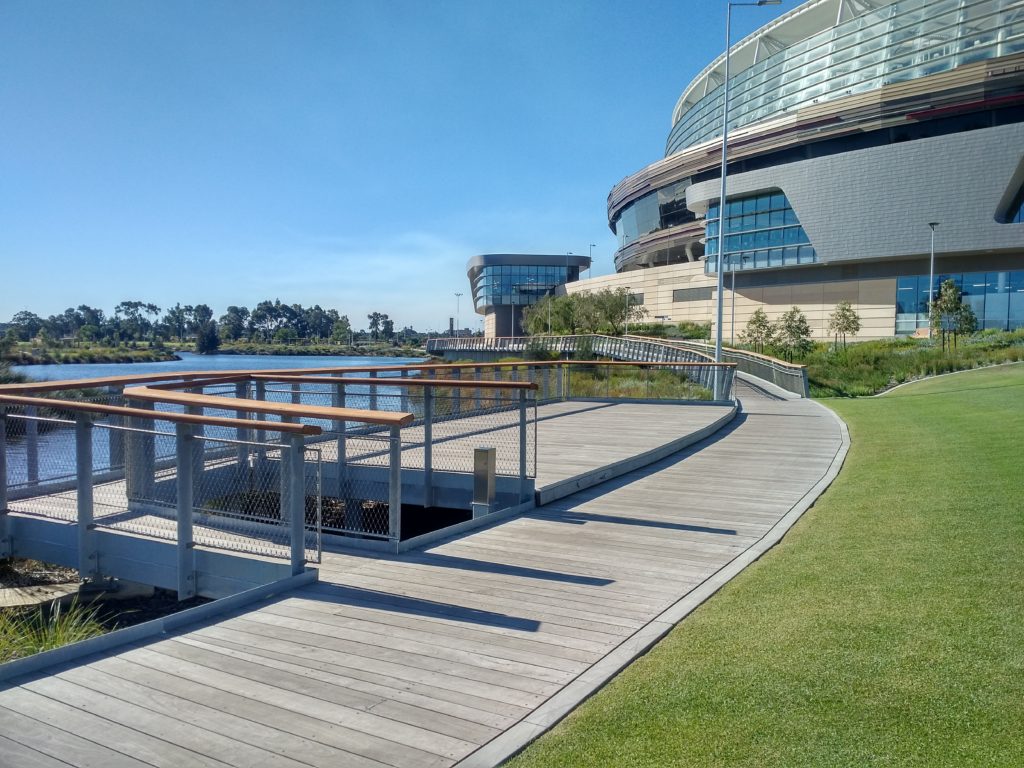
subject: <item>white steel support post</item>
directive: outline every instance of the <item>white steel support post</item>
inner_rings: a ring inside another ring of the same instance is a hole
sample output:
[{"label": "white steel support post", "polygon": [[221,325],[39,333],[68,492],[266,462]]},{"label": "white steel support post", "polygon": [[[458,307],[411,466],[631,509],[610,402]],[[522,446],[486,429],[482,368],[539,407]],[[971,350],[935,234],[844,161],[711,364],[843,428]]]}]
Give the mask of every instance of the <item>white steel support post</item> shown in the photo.
[{"label": "white steel support post", "polygon": [[433,387],[427,385],[424,389],[424,445],[423,450],[424,476],[423,504],[424,508],[433,506],[432,461],[432,436],[434,401]]},{"label": "white steel support post", "polygon": [[[333,428],[337,436],[336,441],[338,479],[337,497],[342,499],[346,481],[347,422],[343,420],[334,420]],[[345,384],[338,380],[332,393],[332,407],[343,408],[346,400]]]},{"label": "white steel support post", "polygon": [[[258,428],[255,432],[255,441],[258,445],[254,450],[256,455],[259,460],[264,460],[266,451],[263,446],[266,442],[266,431]],[[254,384],[254,398],[259,401],[266,401],[266,382],[257,380]],[[267,421],[267,415],[258,411],[255,415],[257,421]]]},{"label": "white steel support post", "polygon": [[[117,427],[123,426],[124,421],[122,416],[110,415],[107,420],[111,428],[106,430],[108,442],[109,467],[113,469],[124,466],[125,462],[124,441],[124,432]],[[113,404],[117,405],[121,403],[123,394],[123,386],[111,386],[106,390],[113,400]]]},{"label": "white steel support post", "polygon": [[38,484],[39,478],[38,420],[38,411],[36,406],[26,406],[25,411],[25,439],[27,482],[31,485]]},{"label": "white steel support post", "polygon": [[[482,394],[480,388],[474,388],[474,397],[475,401],[474,405],[477,412],[481,411],[481,400]],[[478,381],[481,380],[481,367],[473,367],[473,373],[474,379]]]},{"label": "white steel support post", "polygon": [[[377,399],[378,397],[378,389],[376,384],[371,384],[369,387],[369,410],[378,410],[378,405]],[[377,378],[378,372],[374,370],[369,372],[369,377],[373,379]]]},{"label": "white steel support post", "polygon": [[8,419],[4,410],[0,408],[0,558],[11,557],[13,548],[11,538],[7,493],[7,472],[6,433]]},{"label": "white steel support post", "polygon": [[[454,387],[452,390],[452,411],[453,415],[457,415],[461,413],[461,387]],[[455,368],[452,372],[452,378],[458,381],[461,379],[461,369]]]},{"label": "white steel support post", "polygon": [[527,390],[523,389],[519,391],[519,470],[520,488],[519,499],[520,503],[527,501],[528,492],[527,475]]},{"label": "white steel support post", "polygon": [[[248,470],[249,454],[250,429],[240,427],[236,429],[236,438],[239,444],[236,446],[237,462],[237,469],[240,475]],[[238,400],[248,400],[249,388],[248,382],[239,382],[235,384],[235,398]],[[249,419],[251,415],[248,411],[240,411],[236,413],[238,418],[243,419]]]},{"label": "white steel support post", "polygon": [[193,530],[194,495],[193,450],[195,441],[191,425],[180,423],[176,425],[176,453],[177,465],[176,488],[177,505],[176,509],[177,523],[177,591],[179,600],[185,600],[195,596],[196,591]]},{"label": "white steel support post", "polygon": [[542,399],[546,401],[550,400],[551,394],[551,389],[552,367],[548,365],[543,368],[543,384]]},{"label": "white steel support post", "polygon": [[[128,501],[151,500],[153,495],[155,468],[155,443],[153,431],[154,420],[142,417],[132,417],[130,420],[133,431],[128,434],[128,448],[126,456],[126,485]],[[156,410],[152,402],[135,402],[132,406],[146,410]]]},{"label": "white steel support post", "polygon": [[[403,412],[409,412],[409,399],[408,386],[403,382],[401,386],[400,406],[399,410]],[[400,371],[400,378],[404,379],[408,378],[409,372],[406,368]]]},{"label": "white steel support post", "polygon": [[290,388],[291,390],[291,403],[295,405],[301,404],[301,384],[297,383],[292,383]]},{"label": "white steel support post", "polygon": [[288,436],[289,447],[285,461],[289,478],[288,489],[288,516],[290,533],[291,565],[292,574],[296,575],[305,571],[305,486],[304,463],[304,437],[300,434]]},{"label": "white steel support post", "polygon": [[100,576],[98,556],[95,545],[93,491],[93,465],[92,422],[89,414],[79,413],[75,420],[76,450],[76,485],[79,563],[78,567],[80,578],[89,581],[97,581]]},{"label": "white steel support post", "polygon": [[401,538],[402,473],[401,460],[401,427],[394,426],[390,428],[389,453],[389,537],[394,543],[396,552]]}]

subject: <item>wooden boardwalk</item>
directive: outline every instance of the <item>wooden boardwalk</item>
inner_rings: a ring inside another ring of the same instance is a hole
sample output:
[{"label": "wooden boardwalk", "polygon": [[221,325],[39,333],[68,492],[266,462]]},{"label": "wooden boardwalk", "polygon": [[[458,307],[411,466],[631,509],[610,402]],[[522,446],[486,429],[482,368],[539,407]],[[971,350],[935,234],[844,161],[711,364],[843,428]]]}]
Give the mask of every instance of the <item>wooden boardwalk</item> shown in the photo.
[{"label": "wooden boardwalk", "polygon": [[[553,722],[676,621],[689,600],[696,601],[767,546],[821,488],[843,452],[840,422],[815,402],[762,399],[748,390],[741,415],[709,440],[651,466],[492,527],[423,550],[393,557],[325,553],[319,583],[166,637],[14,682],[0,693],[0,762],[5,766],[407,766],[492,765]],[[612,453],[617,445],[603,436],[589,450]],[[639,416],[617,432],[644,429]]]}]

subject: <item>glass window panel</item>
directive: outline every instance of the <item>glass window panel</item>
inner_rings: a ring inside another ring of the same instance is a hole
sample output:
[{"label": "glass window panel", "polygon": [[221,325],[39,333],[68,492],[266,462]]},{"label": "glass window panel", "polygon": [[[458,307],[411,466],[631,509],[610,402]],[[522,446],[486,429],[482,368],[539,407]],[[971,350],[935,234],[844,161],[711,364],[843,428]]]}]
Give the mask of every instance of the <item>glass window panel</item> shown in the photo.
[{"label": "glass window panel", "polygon": [[988,273],[986,279],[987,285],[986,289],[984,327],[1003,329],[1007,328],[1010,292],[1009,273],[1005,272]]},{"label": "glass window panel", "polygon": [[784,212],[784,224],[794,224],[799,223],[795,213],[791,208],[787,208]]},{"label": "glass window panel", "polygon": [[1024,327],[1024,271],[1017,271],[1009,273],[1008,302],[1008,324],[1011,329]]}]

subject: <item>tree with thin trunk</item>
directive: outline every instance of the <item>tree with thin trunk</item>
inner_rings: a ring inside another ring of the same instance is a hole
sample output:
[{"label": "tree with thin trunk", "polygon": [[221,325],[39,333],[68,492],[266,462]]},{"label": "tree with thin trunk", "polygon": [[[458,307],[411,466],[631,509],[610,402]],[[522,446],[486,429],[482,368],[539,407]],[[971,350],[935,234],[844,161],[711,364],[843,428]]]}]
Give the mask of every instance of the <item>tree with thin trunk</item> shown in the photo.
[{"label": "tree with thin trunk", "polygon": [[835,309],[829,317],[828,326],[828,332],[834,336],[836,347],[838,347],[839,339],[842,338],[843,348],[846,349],[848,335],[854,335],[859,332],[861,326],[859,314],[852,307],[851,303],[845,299],[837,304]]}]

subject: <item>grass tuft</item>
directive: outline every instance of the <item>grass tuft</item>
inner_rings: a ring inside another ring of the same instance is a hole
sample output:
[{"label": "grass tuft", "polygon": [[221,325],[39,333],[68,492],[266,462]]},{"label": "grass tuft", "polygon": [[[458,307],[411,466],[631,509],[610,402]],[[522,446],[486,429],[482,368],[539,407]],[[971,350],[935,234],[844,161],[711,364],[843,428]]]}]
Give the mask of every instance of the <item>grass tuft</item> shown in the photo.
[{"label": "grass tuft", "polygon": [[98,608],[81,604],[76,601],[63,608],[60,601],[54,601],[48,608],[12,609],[0,610],[0,663],[42,652],[103,634],[106,630],[98,618]]}]

